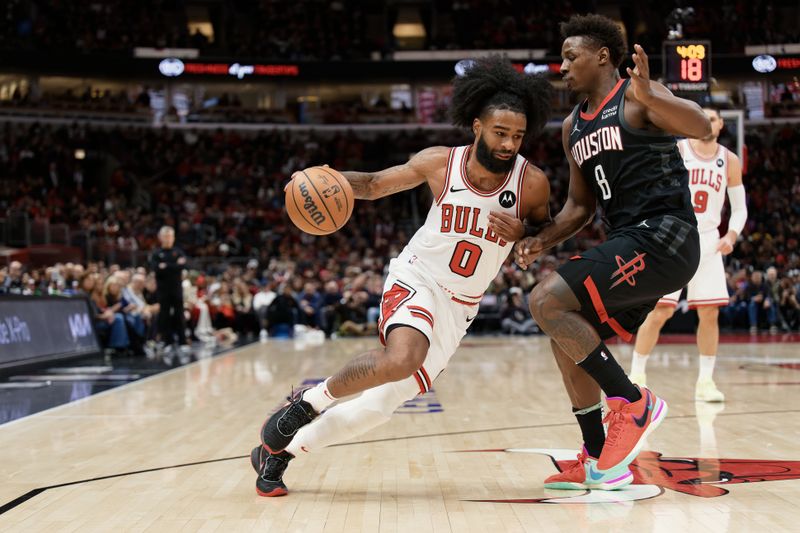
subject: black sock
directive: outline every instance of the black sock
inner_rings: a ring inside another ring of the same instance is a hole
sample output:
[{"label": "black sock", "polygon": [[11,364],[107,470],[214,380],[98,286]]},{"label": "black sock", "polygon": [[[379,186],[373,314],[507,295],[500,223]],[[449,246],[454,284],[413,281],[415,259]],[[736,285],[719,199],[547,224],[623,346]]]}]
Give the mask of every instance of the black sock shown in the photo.
[{"label": "black sock", "polygon": [[634,386],[608,349],[602,341],[583,361],[577,364],[586,371],[599,385],[607,397],[621,397],[631,402],[637,401],[642,398],[639,390]]},{"label": "black sock", "polygon": [[601,404],[586,409],[592,409],[588,412],[584,409],[573,408],[572,410],[580,426],[586,451],[592,458],[599,458],[605,441],[605,435],[602,420],[602,413]]}]

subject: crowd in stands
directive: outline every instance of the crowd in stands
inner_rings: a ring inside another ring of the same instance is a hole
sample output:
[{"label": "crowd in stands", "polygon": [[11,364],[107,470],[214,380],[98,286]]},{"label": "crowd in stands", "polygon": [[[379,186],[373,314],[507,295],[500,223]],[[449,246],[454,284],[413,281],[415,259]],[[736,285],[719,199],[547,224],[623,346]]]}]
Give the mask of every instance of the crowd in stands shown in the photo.
[{"label": "crowd in stands", "polygon": [[[397,255],[426,214],[431,194],[424,187],[372,202],[359,202],[347,227],[327,237],[310,237],[291,225],[283,210],[283,187],[292,171],[323,162],[340,169],[377,170],[405,161],[409,155],[431,144],[455,145],[470,142],[470,136],[458,131],[415,132],[367,137],[344,131],[326,137],[314,134],[207,132],[138,129],[101,129],[83,125],[64,127],[5,124],[0,131],[0,213],[22,213],[30,219],[65,223],[86,234],[95,245],[87,267],[60,265],[41,270],[13,264],[0,270],[0,291],[37,294],[77,291],[97,295],[98,320],[110,321],[128,307],[118,299],[114,278],[124,296],[127,287],[144,283],[142,301],[150,305],[145,257],[156,245],[156,233],[162,224],[175,225],[178,245],[192,258],[184,291],[195,325],[201,318],[199,300],[206,303],[211,327],[254,335],[283,323],[273,334],[291,334],[295,325],[322,331],[327,335],[374,333],[383,276],[389,259]],[[738,245],[726,261],[731,305],[722,311],[723,326],[743,329],[786,331],[800,328],[800,169],[800,127],[787,125],[747,128],[748,159],[745,180],[750,217]],[[526,308],[526,295],[539,280],[575,251],[595,245],[606,237],[600,218],[526,272],[507,262],[488,291],[474,330],[535,333]],[[526,150],[526,155],[549,175],[552,192],[551,212],[557,213],[565,198],[568,175],[558,131],[548,131]],[[151,308],[127,326],[133,331],[151,331]],[[86,151],[86,160],[74,159],[78,147]],[[90,166],[88,160],[102,157],[106,164]],[[139,254],[121,255],[123,250],[135,250]]]},{"label": "crowd in stands", "polygon": [[[324,269],[301,268],[298,262],[276,258],[263,268],[253,259],[243,267],[231,265],[213,275],[190,267],[184,273],[183,292],[185,321],[191,338],[206,343],[233,342],[238,338],[248,339],[293,336],[315,330],[328,337],[374,335],[377,331],[378,310],[383,283],[382,265],[365,257],[359,263],[351,254],[347,262],[330,260]],[[157,329],[159,308],[156,277],[144,267],[126,268],[116,264],[107,265],[102,262],[78,263],[59,263],[49,267],[31,268],[13,260],[7,267],[0,267],[0,294],[46,296],[84,297],[88,299],[97,332],[105,347],[115,351],[142,354],[158,337]]]},{"label": "crowd in stands", "polygon": [[[7,100],[0,100],[0,108],[20,114],[68,117],[77,115],[136,121],[140,123],[158,122],[203,123],[312,124],[387,124],[424,122],[414,108],[404,105],[394,110],[381,95],[366,103],[358,96],[305,106],[289,106],[283,109],[261,108],[243,104],[238,94],[225,92],[204,94],[200,96],[190,91],[181,92],[180,99],[185,107],[180,111],[173,105],[165,104],[163,87],[135,86],[119,89],[98,88],[88,84],[79,89],[67,88],[62,90],[38,91],[16,87]],[[434,118],[441,122],[448,119],[440,109],[434,109]],[[154,99],[160,102],[158,109],[152,108],[151,103]]]},{"label": "crowd in stands", "polygon": [[[403,17],[402,6],[364,0],[304,0],[296,1],[280,0],[209,2],[203,4],[214,35],[189,30],[188,6],[184,2],[145,0],[139,2],[78,0],[59,2],[40,0],[12,0],[6,7],[5,23],[0,28],[0,48],[65,53],[130,53],[136,46],[197,48],[202,55],[295,60],[347,60],[386,57],[399,47],[392,28]],[[596,12],[597,2],[582,0],[567,2],[548,0],[529,7],[510,0],[432,0],[414,4],[427,36],[421,46],[426,49],[516,49],[541,48],[558,55],[560,49],[559,23],[575,13]],[[742,53],[746,44],[798,42],[797,3],[789,0],[696,0],[690,4],[695,10],[694,16],[685,20],[684,31],[686,38],[711,38],[714,53]],[[617,15],[625,24],[630,41],[645,45],[651,51],[659,50],[669,28],[669,14],[677,7],[685,7],[685,2],[675,1],[633,4],[620,2]]]}]

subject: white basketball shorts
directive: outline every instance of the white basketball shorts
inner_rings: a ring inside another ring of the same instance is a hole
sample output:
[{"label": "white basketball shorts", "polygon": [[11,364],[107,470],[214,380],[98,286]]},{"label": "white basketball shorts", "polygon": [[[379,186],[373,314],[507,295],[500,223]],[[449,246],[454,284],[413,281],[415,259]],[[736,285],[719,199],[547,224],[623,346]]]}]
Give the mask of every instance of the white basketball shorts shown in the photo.
[{"label": "white basketball shorts", "polygon": [[411,252],[404,250],[399,256],[391,261],[383,292],[378,327],[380,340],[385,346],[387,337],[393,327],[400,326],[408,326],[417,329],[428,338],[430,345],[424,364],[410,379],[415,380],[421,393],[427,392],[431,387],[433,381],[445,368],[458,347],[478,309],[478,305],[468,305],[456,302],[433,280],[426,275]]},{"label": "white basketball shorts", "polygon": [[[687,299],[690,308],[705,306],[726,306],[729,302],[729,298],[722,255],[716,248],[720,237],[716,229],[712,231],[700,233],[701,258],[698,268],[688,285],[687,292]],[[681,291],[676,291],[661,298],[657,304],[677,306]]]}]

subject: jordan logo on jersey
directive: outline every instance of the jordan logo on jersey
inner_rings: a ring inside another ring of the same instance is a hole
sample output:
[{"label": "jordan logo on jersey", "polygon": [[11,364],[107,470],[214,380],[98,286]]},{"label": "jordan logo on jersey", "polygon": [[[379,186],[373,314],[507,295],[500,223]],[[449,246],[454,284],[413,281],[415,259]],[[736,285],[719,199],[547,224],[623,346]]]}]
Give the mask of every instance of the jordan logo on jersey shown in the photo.
[{"label": "jordan logo on jersey", "polygon": [[585,161],[603,151],[610,150],[622,151],[623,147],[620,130],[619,126],[606,126],[580,138],[571,148],[571,153],[579,166]]},{"label": "jordan logo on jersey", "polygon": [[635,286],[636,282],[634,275],[639,272],[645,270],[646,266],[644,260],[646,253],[633,252],[637,255],[629,261],[625,261],[621,256],[616,256],[616,261],[619,268],[611,274],[611,280],[618,276],[620,277],[609,287],[612,289],[621,283],[626,282],[631,286]]},{"label": "jordan logo on jersey", "polygon": [[440,231],[443,233],[453,233],[464,234],[468,233],[474,237],[483,238],[502,247],[509,244],[490,229],[479,226],[479,217],[481,208],[462,206],[454,206],[450,204],[442,204],[441,209],[442,217]]}]

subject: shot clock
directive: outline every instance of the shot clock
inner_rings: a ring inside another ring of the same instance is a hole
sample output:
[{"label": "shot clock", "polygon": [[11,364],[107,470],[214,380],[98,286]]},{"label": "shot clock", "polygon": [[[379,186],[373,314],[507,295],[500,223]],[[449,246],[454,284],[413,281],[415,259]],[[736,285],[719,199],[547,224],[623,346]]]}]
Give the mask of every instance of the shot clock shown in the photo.
[{"label": "shot clock", "polygon": [[711,73],[711,50],[710,41],[696,41],[664,41],[662,46],[663,58],[663,76],[665,85],[673,91],[684,92],[708,92]]}]

